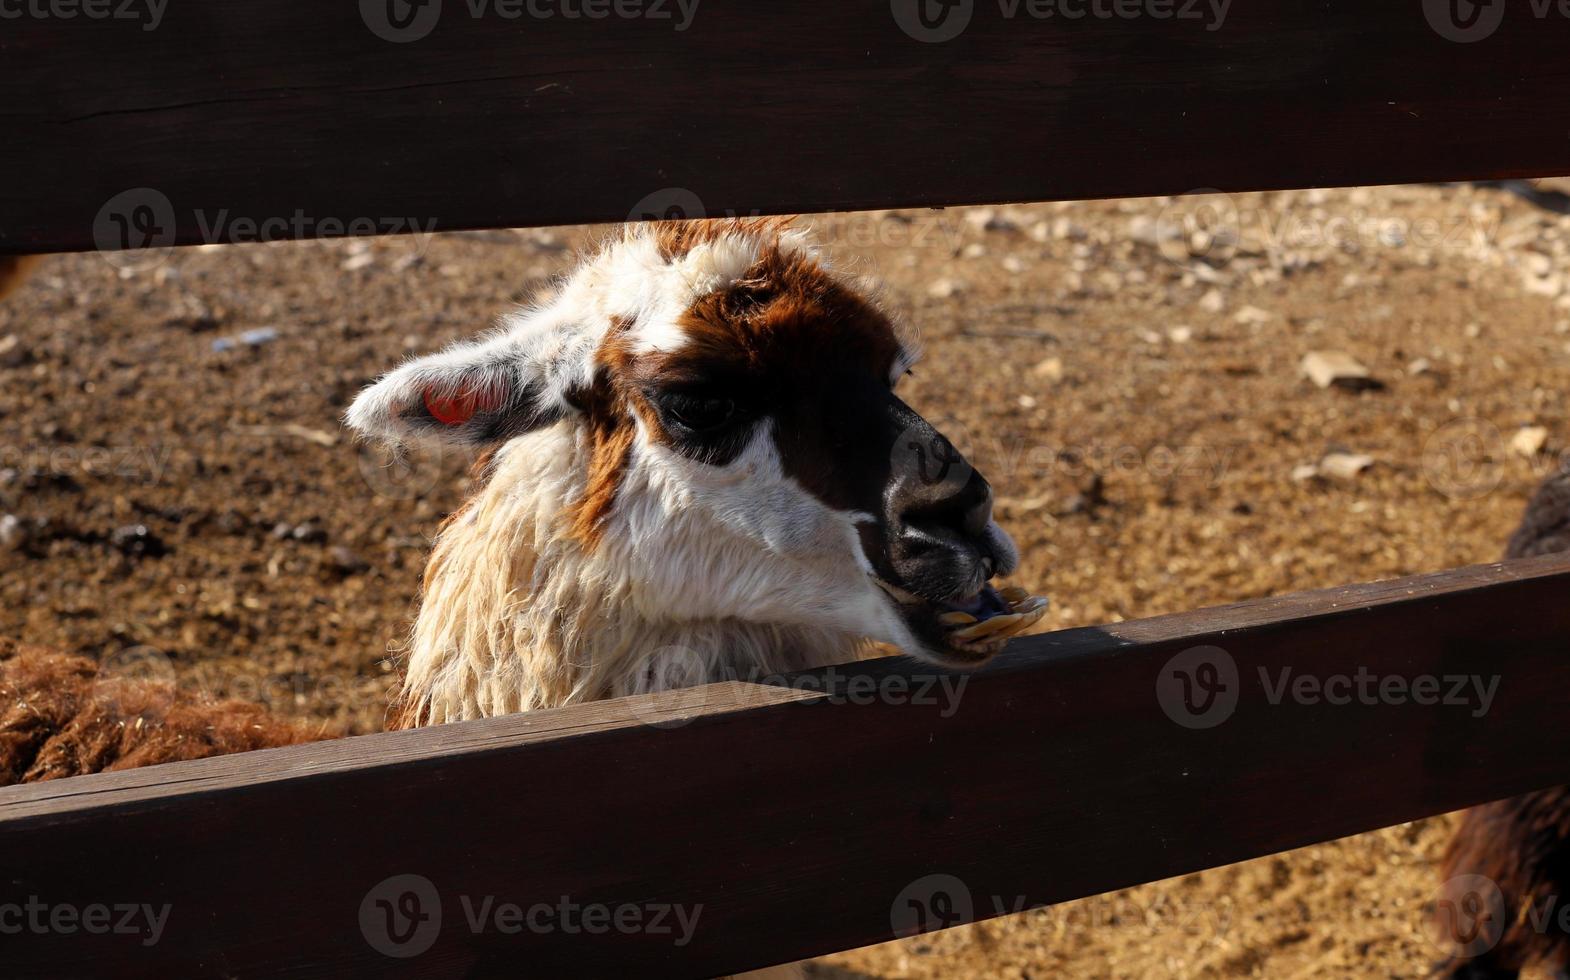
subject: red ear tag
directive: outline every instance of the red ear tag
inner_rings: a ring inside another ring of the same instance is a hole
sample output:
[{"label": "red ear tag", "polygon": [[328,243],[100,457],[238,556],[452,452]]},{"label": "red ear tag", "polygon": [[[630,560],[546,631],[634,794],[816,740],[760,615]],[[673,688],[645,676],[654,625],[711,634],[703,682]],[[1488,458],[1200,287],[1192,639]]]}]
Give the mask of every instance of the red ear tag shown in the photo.
[{"label": "red ear tag", "polygon": [[451,427],[461,426],[471,421],[478,412],[494,410],[502,405],[502,398],[494,391],[467,391],[450,395],[439,395],[434,388],[427,388],[423,393],[424,405],[431,416],[444,425]]}]

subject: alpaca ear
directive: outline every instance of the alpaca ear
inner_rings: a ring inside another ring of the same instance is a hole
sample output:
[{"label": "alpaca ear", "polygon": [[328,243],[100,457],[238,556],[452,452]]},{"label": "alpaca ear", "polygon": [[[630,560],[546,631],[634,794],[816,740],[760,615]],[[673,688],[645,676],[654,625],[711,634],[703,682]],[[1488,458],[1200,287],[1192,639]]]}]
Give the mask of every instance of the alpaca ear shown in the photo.
[{"label": "alpaca ear", "polygon": [[436,354],[413,360],[390,373],[358,395],[346,414],[345,423],[363,437],[387,443],[435,443],[458,446],[477,446],[500,442],[555,422],[565,416],[568,407],[549,395],[542,373],[520,344],[504,337],[459,344]]}]

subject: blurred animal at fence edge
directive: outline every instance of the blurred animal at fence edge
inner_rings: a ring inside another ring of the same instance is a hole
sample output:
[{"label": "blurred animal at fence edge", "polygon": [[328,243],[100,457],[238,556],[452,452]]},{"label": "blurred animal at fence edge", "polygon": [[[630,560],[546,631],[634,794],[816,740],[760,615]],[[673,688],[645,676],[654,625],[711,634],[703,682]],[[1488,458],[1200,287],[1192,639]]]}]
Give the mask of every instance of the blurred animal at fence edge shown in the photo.
[{"label": "blurred animal at fence edge", "polygon": [[[589,258],[546,301],[505,317],[488,334],[398,367],[356,398],[346,420],[362,436],[398,447],[414,442],[479,450],[472,496],[442,525],[431,555],[389,727],[408,728],[844,663],[893,648],[944,667],[974,669],[1045,615],[1046,600],[991,582],[1016,568],[1016,547],[993,519],[991,487],[952,444],[895,394],[919,352],[866,285],[828,269],[806,236],[779,219],[741,219],[631,227]],[[0,666],[0,783],[192,758],[330,736],[271,721],[254,705],[200,703],[181,695],[161,712],[142,711],[141,700],[170,692],[127,680],[106,694],[86,659],[15,649]]]},{"label": "blurred animal at fence edge", "polygon": [[4,299],[22,285],[31,271],[42,259],[37,256],[14,256],[0,255],[0,301]]},{"label": "blurred animal at fence edge", "polygon": [[[1545,967],[1562,980],[1570,980],[1570,821],[1570,786],[1561,786],[1466,810],[1443,863],[1444,890],[1437,908],[1439,934],[1455,942],[1460,951],[1438,969],[1440,974],[1454,980],[1509,980],[1528,967]],[[1506,558],[1522,558],[1570,550],[1570,466],[1548,478],[1529,502],[1522,522],[1508,543]]]},{"label": "blurred animal at fence edge", "polygon": [[330,730],[287,724],[270,717],[262,707],[238,702],[209,702],[162,682],[134,679],[112,680],[102,677],[94,660],[0,639],[0,785],[47,780],[101,771],[124,769],[306,742],[332,736]]}]

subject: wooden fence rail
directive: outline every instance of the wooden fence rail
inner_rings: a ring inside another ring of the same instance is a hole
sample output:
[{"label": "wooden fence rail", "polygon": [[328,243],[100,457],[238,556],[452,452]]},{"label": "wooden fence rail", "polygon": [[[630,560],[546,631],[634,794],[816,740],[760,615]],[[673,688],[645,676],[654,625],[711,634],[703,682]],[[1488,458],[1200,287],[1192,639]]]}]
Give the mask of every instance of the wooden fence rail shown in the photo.
[{"label": "wooden fence rail", "polygon": [[[767,3],[681,0],[200,0],[63,0],[70,8],[105,7],[117,16],[0,18],[0,253],[265,240],[353,233],[557,224],[669,214],[777,213],[1278,188],[1570,174],[1570,21],[1556,4],[1409,0],[854,0]],[[48,11],[55,0],[27,0],[26,10]]]},{"label": "wooden fence rail", "polygon": [[1570,780],[1570,687],[1562,682],[1570,620],[1570,557],[1554,556],[1023,639],[983,672],[964,678],[901,659],[791,676],[777,686],[734,682],[677,693],[0,790],[0,927],[7,911],[135,907],[134,934],[32,929],[3,937],[7,976],[516,976],[703,976],[762,966],[1241,861]]},{"label": "wooden fence rail", "polygon": [[[1550,557],[1025,639],[988,670],[966,678],[900,660],[411,732],[0,790],[0,971],[7,976],[498,976],[711,975],[819,954],[1256,857],[1570,780],[1570,692],[1563,663],[1570,632],[1570,558]],[[129,248],[709,214],[792,212],[1570,174],[1570,20],[1553,4],[1296,0],[1103,2],[1079,18],[1032,0],[851,0],[815,4],[471,0],[210,0],[29,3],[0,18],[0,253]]]}]

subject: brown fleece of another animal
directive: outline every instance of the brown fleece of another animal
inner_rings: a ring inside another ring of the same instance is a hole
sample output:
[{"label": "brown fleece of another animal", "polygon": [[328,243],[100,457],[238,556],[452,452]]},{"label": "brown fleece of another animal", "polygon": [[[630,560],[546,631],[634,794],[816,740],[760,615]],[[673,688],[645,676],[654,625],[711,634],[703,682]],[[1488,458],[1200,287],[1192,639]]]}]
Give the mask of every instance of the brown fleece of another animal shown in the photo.
[{"label": "brown fleece of another animal", "polygon": [[1562,929],[1561,905],[1570,893],[1570,787],[1560,787],[1477,807],[1465,813],[1442,865],[1445,880],[1464,875],[1482,875],[1497,884],[1503,897],[1504,934],[1496,946],[1478,959],[1497,969],[1520,970],[1535,964],[1548,964],[1558,969],[1570,962],[1570,934]]},{"label": "brown fleece of another animal", "polygon": [[156,681],[100,678],[96,664],[89,659],[0,640],[0,786],[215,756],[329,739],[342,733],[288,724],[270,717],[262,706],[233,701],[209,702]]},{"label": "brown fleece of another animal", "polygon": [[[1470,966],[1509,971],[1543,963],[1560,970],[1570,967],[1570,934],[1562,928],[1561,907],[1570,895],[1570,786],[1563,786],[1477,807],[1465,813],[1442,865],[1445,880],[1464,875],[1482,875],[1497,884],[1504,899],[1503,913],[1507,920],[1503,936],[1493,949],[1473,959]],[[1570,550],[1570,467],[1549,476],[1535,493],[1507,547],[1507,560]],[[1457,957],[1441,968],[1450,972],[1464,968],[1468,963]]]},{"label": "brown fleece of another animal", "polygon": [[0,256],[0,299],[3,299],[22,285],[31,271],[42,259],[38,256]]}]

